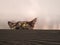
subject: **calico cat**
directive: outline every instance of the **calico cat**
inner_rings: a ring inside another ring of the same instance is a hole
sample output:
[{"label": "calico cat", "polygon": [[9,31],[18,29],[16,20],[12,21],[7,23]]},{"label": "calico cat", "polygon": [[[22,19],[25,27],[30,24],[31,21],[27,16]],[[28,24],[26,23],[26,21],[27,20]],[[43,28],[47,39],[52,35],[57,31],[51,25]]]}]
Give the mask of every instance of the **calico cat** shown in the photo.
[{"label": "calico cat", "polygon": [[31,21],[20,21],[13,23],[15,22],[8,21],[8,24],[11,29],[33,29],[36,22],[37,18],[35,18]]}]

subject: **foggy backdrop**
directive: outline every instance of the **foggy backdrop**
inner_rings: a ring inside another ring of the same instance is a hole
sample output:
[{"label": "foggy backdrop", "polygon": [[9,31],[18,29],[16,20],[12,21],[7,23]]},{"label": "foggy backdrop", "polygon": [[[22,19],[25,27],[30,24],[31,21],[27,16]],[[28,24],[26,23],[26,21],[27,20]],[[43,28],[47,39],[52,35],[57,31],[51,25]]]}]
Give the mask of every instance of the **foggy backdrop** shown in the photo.
[{"label": "foggy backdrop", "polygon": [[21,20],[25,21],[29,21],[35,18],[36,17],[37,17],[37,21],[35,27],[35,29],[60,29],[60,25],[59,27],[60,23],[60,0],[0,0],[0,29],[8,29],[9,27],[7,23],[9,21],[20,21],[18,20],[23,21]]}]

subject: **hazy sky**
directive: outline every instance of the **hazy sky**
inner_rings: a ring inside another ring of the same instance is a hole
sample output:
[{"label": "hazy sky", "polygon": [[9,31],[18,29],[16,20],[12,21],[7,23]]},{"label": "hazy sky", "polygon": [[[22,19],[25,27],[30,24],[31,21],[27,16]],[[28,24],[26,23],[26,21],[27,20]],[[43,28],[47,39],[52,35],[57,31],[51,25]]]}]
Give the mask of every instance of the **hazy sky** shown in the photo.
[{"label": "hazy sky", "polygon": [[[39,28],[39,29],[43,27],[43,25],[45,29],[47,25],[50,29],[52,26],[52,25],[56,27],[57,26],[60,24],[60,0],[0,0],[0,29],[5,29],[9,28],[7,22],[9,21],[13,21],[11,20],[15,21],[24,20],[25,22],[25,20],[29,21],[36,17],[39,19],[37,20],[35,28]],[[57,25],[56,26],[56,24],[57,24]]]}]

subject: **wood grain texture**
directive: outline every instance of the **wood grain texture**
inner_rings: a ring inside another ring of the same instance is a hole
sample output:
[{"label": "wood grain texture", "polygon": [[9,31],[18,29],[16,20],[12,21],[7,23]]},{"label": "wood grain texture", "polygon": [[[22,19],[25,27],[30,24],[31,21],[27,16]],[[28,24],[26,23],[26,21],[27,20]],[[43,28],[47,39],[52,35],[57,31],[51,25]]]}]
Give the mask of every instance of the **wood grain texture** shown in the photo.
[{"label": "wood grain texture", "polygon": [[53,30],[48,31],[48,30],[43,31],[45,30],[10,30],[6,29],[4,30],[0,30],[0,45],[60,45],[60,31],[56,30],[53,31]]}]

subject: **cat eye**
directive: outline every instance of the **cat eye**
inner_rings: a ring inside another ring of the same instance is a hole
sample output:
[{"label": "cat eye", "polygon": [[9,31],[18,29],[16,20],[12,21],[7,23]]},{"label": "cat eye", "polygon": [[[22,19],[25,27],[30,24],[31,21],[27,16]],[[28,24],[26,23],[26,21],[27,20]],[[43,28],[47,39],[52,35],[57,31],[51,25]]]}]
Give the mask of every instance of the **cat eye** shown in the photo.
[{"label": "cat eye", "polygon": [[21,26],[24,27],[29,25],[25,23]]},{"label": "cat eye", "polygon": [[26,25],[27,24],[23,24],[22,27],[25,27]]}]

